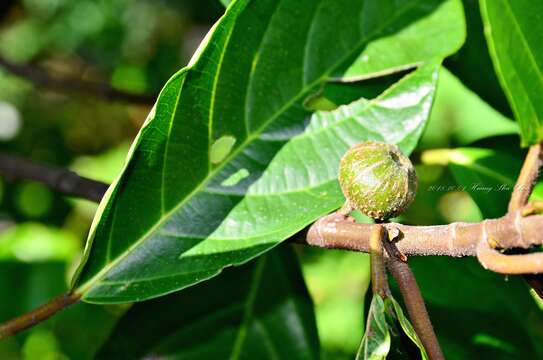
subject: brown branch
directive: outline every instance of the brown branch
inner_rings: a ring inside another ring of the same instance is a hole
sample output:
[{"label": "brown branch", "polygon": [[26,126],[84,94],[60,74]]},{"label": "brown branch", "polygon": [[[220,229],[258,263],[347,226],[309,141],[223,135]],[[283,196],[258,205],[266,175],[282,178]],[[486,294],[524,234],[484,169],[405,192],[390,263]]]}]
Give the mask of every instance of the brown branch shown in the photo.
[{"label": "brown branch", "polygon": [[532,273],[534,274],[543,273],[543,253],[536,253],[513,255],[506,255],[493,248],[485,241],[481,241],[477,249],[477,256],[479,261],[484,268],[499,273],[515,275]]},{"label": "brown branch", "polygon": [[12,74],[25,79],[41,87],[68,94],[76,93],[84,95],[88,95],[110,101],[121,101],[131,103],[146,105],[153,105],[157,96],[151,95],[131,93],[116,89],[106,84],[73,78],[64,78],[59,76],[55,76],[40,68],[29,65],[23,65],[12,62],[0,56],[0,66]]},{"label": "brown branch", "polygon": [[[387,265],[397,283],[403,298],[412,324],[428,355],[431,360],[438,360],[445,359],[434,331],[423,299],[419,287],[413,274],[407,263],[394,256],[394,252],[389,251],[389,253]],[[385,247],[388,252],[388,247],[394,247],[394,243],[388,243]]]},{"label": "brown branch", "polygon": [[7,180],[24,179],[33,180],[42,183],[51,188],[59,192],[69,195],[84,198],[96,202],[100,201],[108,187],[107,184],[82,177],[69,170],[36,164],[30,161],[17,157],[0,153],[0,175],[3,175]]},{"label": "brown branch", "polygon": [[64,294],[33,310],[21,316],[6,322],[0,325],[0,340],[15,334],[31,327],[47,319],[61,310],[76,302],[80,299],[80,296],[75,294]]},{"label": "brown branch", "polygon": [[[475,256],[477,246],[481,239],[491,239],[505,249],[516,248],[529,248],[535,245],[543,244],[543,233],[541,229],[543,225],[543,215],[534,215],[525,217],[520,216],[519,212],[511,213],[497,219],[486,220],[481,223],[454,223],[446,225],[420,226],[413,226],[394,223],[382,224],[390,232],[397,232],[397,247],[401,253],[408,255]],[[296,241],[314,246],[325,248],[341,249],[364,252],[369,252],[369,235],[373,224],[360,224],[347,221],[340,215],[333,213],[321,218],[312,225],[307,232],[307,236],[297,236]]]}]

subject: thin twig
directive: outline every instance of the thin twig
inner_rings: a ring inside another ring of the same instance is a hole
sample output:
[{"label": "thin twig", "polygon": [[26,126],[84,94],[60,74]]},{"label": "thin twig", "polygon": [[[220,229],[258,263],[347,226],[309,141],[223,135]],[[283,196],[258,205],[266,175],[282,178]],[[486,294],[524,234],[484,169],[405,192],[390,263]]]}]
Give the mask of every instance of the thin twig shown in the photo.
[{"label": "thin twig", "polygon": [[15,318],[0,325],[0,340],[18,333],[35,325],[47,319],[61,310],[62,310],[79,300],[81,296],[74,294],[64,294],[33,310],[19,317]]},{"label": "thin twig", "polygon": [[[438,360],[445,359],[434,331],[423,299],[419,287],[413,274],[407,263],[394,256],[395,252],[391,251],[389,253],[387,264],[391,272],[397,283],[403,298],[412,324],[428,355],[431,360]],[[386,248],[395,246],[392,242],[387,242],[385,248]]]},{"label": "thin twig", "polygon": [[540,167],[541,167],[543,159],[541,144],[537,144],[530,147],[525,159],[520,173],[512,193],[508,208],[508,212],[513,212],[519,209],[528,203],[529,198],[538,176]]},{"label": "thin twig", "polygon": [[486,269],[494,272],[511,275],[530,274],[530,273],[534,274],[543,273],[543,253],[539,252],[526,254],[508,255],[504,254],[497,250],[491,247],[487,241],[481,240],[477,249],[477,257],[481,265]]},{"label": "thin twig", "polygon": [[8,180],[23,179],[38,181],[59,192],[69,195],[84,198],[96,202],[100,201],[108,187],[107,184],[82,177],[71,171],[64,169],[41,165],[32,162],[18,157],[0,153],[0,174],[7,178]]},{"label": "thin twig", "polygon": [[[510,201],[508,205],[508,211],[512,212],[520,209],[526,205],[530,196],[538,176],[542,161],[543,154],[541,144],[531,146],[526,156],[520,173],[512,193]],[[539,297],[543,299],[543,277],[540,275],[535,275],[525,275],[524,278]],[[486,255],[491,258],[490,264],[498,258],[499,260],[501,255],[487,249]],[[529,254],[531,262],[541,262],[543,255]],[[521,263],[528,258],[521,258],[520,263]]]},{"label": "thin twig", "polygon": [[156,97],[153,95],[139,94],[131,93],[116,89],[106,84],[73,78],[63,78],[59,76],[54,76],[42,69],[34,66],[17,64],[6,59],[0,56],[0,66],[12,74],[25,79],[39,86],[67,94],[78,93],[78,94],[87,95],[111,101],[120,101],[137,104],[148,105],[153,105]]}]

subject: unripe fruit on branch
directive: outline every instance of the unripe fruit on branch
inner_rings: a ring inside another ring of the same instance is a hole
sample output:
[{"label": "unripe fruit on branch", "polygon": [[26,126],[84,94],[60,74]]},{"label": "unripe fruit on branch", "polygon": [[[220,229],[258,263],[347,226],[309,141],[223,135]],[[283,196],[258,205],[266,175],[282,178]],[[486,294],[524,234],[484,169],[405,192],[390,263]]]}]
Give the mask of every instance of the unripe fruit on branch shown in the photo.
[{"label": "unripe fruit on branch", "polygon": [[417,177],[413,165],[407,156],[401,153],[397,146],[375,141],[365,141],[351,148],[341,159],[339,173],[339,182],[342,190],[350,206],[360,211],[373,219],[385,220],[400,214],[411,204],[415,197],[417,188]]}]

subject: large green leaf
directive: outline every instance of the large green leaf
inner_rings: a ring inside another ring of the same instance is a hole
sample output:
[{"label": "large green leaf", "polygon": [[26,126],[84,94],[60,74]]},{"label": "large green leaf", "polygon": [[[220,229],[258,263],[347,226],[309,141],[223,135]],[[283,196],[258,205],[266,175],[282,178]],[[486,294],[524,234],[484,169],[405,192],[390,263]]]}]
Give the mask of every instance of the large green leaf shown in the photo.
[{"label": "large green leaf", "polygon": [[[462,2],[458,0],[445,0],[430,12],[425,9],[426,15],[415,21],[398,32],[372,42],[368,45],[352,65],[337,77],[343,81],[352,81],[370,78],[411,68],[433,58],[444,58],[456,52],[464,42],[466,33]],[[428,2],[428,8],[435,6],[435,2]],[[386,7],[388,3],[381,6]]]},{"label": "large green leaf", "polygon": [[306,288],[296,257],[291,248],[285,247],[271,252],[244,266],[225,270],[221,275],[209,281],[165,297],[136,304],[124,316],[97,357],[101,359],[128,358],[225,359],[319,359],[319,344],[312,303]]},{"label": "large green leaf", "polygon": [[439,64],[432,62],[411,74],[372,101],[361,100],[333,111],[312,114],[302,106],[306,99],[314,95],[334,72],[348,65],[351,59],[375,36],[392,32],[417,18],[421,6],[416,0],[380,8],[381,1],[275,1],[235,1],[206,38],[188,67],[174,76],[163,89],[154,109],[132,148],[124,171],[105,196],[95,218],[87,246],[85,258],[74,285],[85,301],[94,302],[122,302],[147,299],[174,291],[214,276],[225,266],[242,263],[266,251],[325,213],[338,207],[344,201],[336,180],[339,158],[351,145],[365,139],[376,139],[397,144],[407,154],[415,147],[431,108]]},{"label": "large green leaf", "polygon": [[543,2],[526,0],[481,0],[480,4],[490,53],[497,73],[521,129],[522,141],[524,146],[538,142],[543,139],[543,57],[543,23],[540,18],[543,13]]}]

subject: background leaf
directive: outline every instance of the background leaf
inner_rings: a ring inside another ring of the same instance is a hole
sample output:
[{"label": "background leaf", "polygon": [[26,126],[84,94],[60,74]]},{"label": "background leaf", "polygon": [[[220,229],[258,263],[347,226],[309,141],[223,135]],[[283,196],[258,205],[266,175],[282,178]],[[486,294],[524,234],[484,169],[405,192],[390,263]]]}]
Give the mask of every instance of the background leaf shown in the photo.
[{"label": "background leaf", "polygon": [[55,228],[49,227],[39,223],[25,223],[12,226],[0,233],[0,260],[16,260],[26,262],[37,262],[71,260],[80,253],[80,247],[78,239],[70,232]]},{"label": "background leaf", "polygon": [[[303,5],[294,1],[238,2],[233,3],[205,41],[189,66],[171,79],[162,92],[146,126],[141,131],[122,175],[106,196],[97,214],[87,248],[87,258],[74,285],[86,301],[103,303],[142,300],[168,293],[196,283],[215,275],[225,266],[242,263],[268,250],[321,215],[338,207],[343,200],[336,178],[339,159],[349,146],[365,139],[374,139],[397,144],[407,154],[414,148],[423,129],[432,103],[439,64],[432,62],[406,77],[374,101],[361,100],[331,112],[318,112],[313,115],[303,107],[306,99],[319,90],[333,72],[343,67],[375,36],[393,32],[420,16],[418,2],[410,2],[377,11],[374,3],[323,1],[320,5],[308,0],[302,16],[296,12]],[[335,24],[356,10],[365,16],[365,22],[323,32],[324,24]],[[214,144],[227,136],[234,146],[217,155]],[[315,24],[320,24],[318,36],[312,34]],[[231,89],[245,89],[241,96]],[[211,155],[220,162],[210,162]],[[293,33],[307,36],[292,37]]]},{"label": "background leaf", "polygon": [[[433,1],[427,2],[429,7],[437,6],[431,12],[421,7],[419,11],[428,13],[396,33],[371,42],[351,65],[336,78],[342,81],[353,81],[381,76],[414,67],[435,58],[444,58],[456,52],[464,42],[466,33],[462,2],[458,0],[447,0],[440,3]],[[388,5],[383,3],[383,8]]]},{"label": "background leaf", "polygon": [[485,218],[496,218],[504,215],[507,211],[507,205],[514,187],[516,176],[519,172],[522,165],[521,159],[499,151],[483,148],[455,148],[457,149],[430,150],[424,156],[423,161],[430,164],[442,162],[446,163],[463,191],[468,192],[478,205]]},{"label": "background leaf", "polygon": [[410,262],[427,305],[430,316],[441,346],[447,359],[491,358],[496,359],[522,359],[541,358],[543,348],[540,340],[543,335],[543,313],[536,303],[523,279],[516,276],[505,277],[483,269],[475,258],[413,257]]},{"label": "background leaf", "polygon": [[490,52],[496,71],[516,118],[520,125],[523,146],[533,144],[543,139],[543,78],[543,26],[540,17],[543,12],[543,2],[524,0],[480,0],[481,10]]},{"label": "background leaf", "polygon": [[515,135],[519,133],[518,124],[512,120],[507,118],[483,101],[479,96],[464,85],[450,72],[445,68],[441,68],[439,76],[439,81],[434,104],[426,130],[421,140],[419,148],[429,148],[449,146],[453,147],[465,146],[486,138],[504,135]]},{"label": "background leaf", "polygon": [[445,60],[445,66],[457,77],[461,80],[463,84],[476,93],[480,98],[507,117],[513,118],[513,114],[505,96],[493,67],[484,33],[484,29],[478,0],[462,0],[464,10],[466,25],[466,39],[463,45],[459,51]]},{"label": "background leaf", "polygon": [[364,253],[349,252],[338,250],[323,249],[303,246],[297,249],[303,262],[304,278],[314,303],[318,330],[321,347],[322,358],[331,360],[342,359],[353,359],[359,347],[364,330],[364,297],[369,284],[369,256]]},{"label": "background leaf", "polygon": [[219,276],[207,282],[168,296],[134,305],[120,320],[108,341],[96,357],[100,358],[147,358],[151,357],[183,359],[278,359],[319,359],[319,343],[313,310],[313,305],[305,287],[298,261],[291,247],[281,247],[241,267],[226,270]]},{"label": "background leaf", "polygon": [[[83,303],[77,303],[46,321],[30,329],[15,336],[0,341],[0,358],[12,360],[41,359],[45,358],[54,359],[66,359],[89,360],[94,359],[94,355],[107,336],[122,311],[118,306],[100,306]],[[67,263],[58,261],[24,263],[1,260],[0,265],[0,287],[5,295],[0,297],[0,321],[7,320],[31,310],[66,291],[66,283]],[[84,331],[81,331],[81,324],[84,324]]]}]

